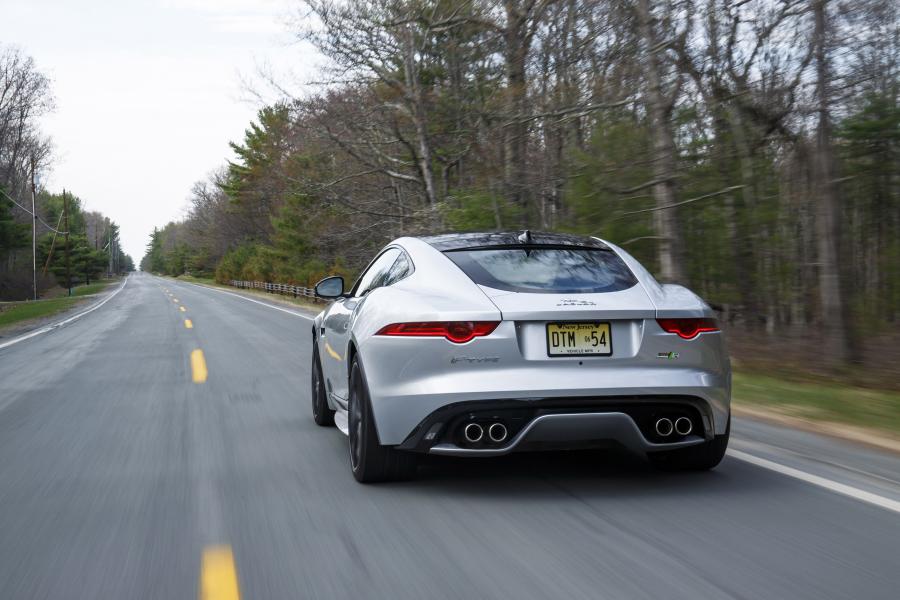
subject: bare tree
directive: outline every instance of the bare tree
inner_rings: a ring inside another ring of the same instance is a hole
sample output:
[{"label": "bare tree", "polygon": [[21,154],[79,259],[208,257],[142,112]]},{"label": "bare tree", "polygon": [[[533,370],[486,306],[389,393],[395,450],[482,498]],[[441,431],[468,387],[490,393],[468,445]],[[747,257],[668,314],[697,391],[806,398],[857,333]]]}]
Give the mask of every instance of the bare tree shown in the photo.
[{"label": "bare tree", "polygon": [[667,81],[661,56],[672,41],[664,37],[660,29],[660,21],[653,9],[649,0],[638,0],[635,5],[640,36],[643,40],[644,65],[646,81],[644,97],[653,138],[653,168],[654,178],[651,182],[657,209],[654,213],[655,226],[659,236],[658,251],[661,279],[668,281],[685,282],[683,239],[676,206],[677,199],[676,188],[677,153],[671,121],[672,111],[681,89],[682,82],[680,74],[675,75],[673,80]]}]

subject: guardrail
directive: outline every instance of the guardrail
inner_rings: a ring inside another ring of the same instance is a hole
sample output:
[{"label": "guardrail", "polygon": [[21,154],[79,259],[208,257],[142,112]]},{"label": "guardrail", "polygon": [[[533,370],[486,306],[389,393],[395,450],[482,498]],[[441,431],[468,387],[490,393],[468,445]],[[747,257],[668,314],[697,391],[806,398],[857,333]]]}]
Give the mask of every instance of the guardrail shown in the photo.
[{"label": "guardrail", "polygon": [[275,294],[288,295],[295,297],[301,297],[310,299],[314,301],[321,301],[316,296],[313,288],[277,283],[273,283],[258,281],[252,281],[230,280],[229,283],[232,287],[243,289],[256,289]]}]

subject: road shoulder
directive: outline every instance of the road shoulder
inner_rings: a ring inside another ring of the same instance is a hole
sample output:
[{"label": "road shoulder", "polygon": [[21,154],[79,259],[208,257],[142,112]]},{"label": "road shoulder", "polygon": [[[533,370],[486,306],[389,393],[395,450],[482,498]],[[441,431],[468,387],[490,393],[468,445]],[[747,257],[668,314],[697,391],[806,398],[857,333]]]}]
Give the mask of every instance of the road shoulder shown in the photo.
[{"label": "road shoulder", "polygon": [[812,420],[792,415],[773,408],[765,408],[734,402],[732,406],[733,414],[739,417],[769,424],[777,425],[834,438],[875,449],[889,452],[900,455],[900,440],[891,437],[881,432],[867,428],[828,421]]}]

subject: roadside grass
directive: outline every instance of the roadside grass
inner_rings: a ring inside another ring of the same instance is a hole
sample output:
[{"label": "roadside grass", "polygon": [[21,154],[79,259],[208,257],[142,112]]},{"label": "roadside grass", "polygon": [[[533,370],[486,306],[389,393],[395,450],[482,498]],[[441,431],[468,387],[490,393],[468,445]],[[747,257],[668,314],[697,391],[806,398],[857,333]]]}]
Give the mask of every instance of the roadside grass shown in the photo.
[{"label": "roadside grass", "polygon": [[[105,279],[90,284],[73,287],[71,298],[64,295],[30,301],[0,303],[0,328],[30,320],[48,317],[67,310],[84,300],[85,296],[98,293],[115,283],[117,279]],[[64,288],[61,293],[65,294]]]},{"label": "roadside grass", "polygon": [[72,291],[73,296],[84,296],[98,293],[116,282],[116,279],[105,279],[86,285],[81,285],[73,288]]},{"label": "roadside grass", "polygon": [[733,376],[733,398],[737,406],[768,409],[787,415],[811,420],[831,422],[881,430],[896,436],[900,433],[900,392],[870,389],[825,382],[802,382],[745,372],[735,372]]},{"label": "roadside grass", "polygon": [[34,301],[12,303],[0,305],[0,328],[28,320],[51,316],[70,308],[83,299],[73,296]]},{"label": "roadside grass", "polygon": [[272,294],[261,290],[247,289],[240,289],[218,283],[212,278],[201,278],[190,276],[182,275],[174,278],[175,280],[201,284],[221,289],[235,292],[239,292],[304,308],[318,312],[324,308],[325,304],[318,304],[306,298],[295,298],[291,296],[278,294]]},{"label": "roadside grass", "polygon": [[181,275],[174,278],[178,280],[196,283],[200,283],[213,286],[225,288],[229,288],[231,286],[225,286],[217,283],[214,278],[207,278],[184,275]]}]

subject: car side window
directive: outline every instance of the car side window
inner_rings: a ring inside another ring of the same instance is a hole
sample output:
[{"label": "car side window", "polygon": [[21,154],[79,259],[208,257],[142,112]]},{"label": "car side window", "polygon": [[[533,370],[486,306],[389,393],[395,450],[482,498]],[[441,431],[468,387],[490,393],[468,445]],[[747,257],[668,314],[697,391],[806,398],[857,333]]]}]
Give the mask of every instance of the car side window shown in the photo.
[{"label": "car side window", "polygon": [[385,281],[382,285],[391,285],[409,275],[411,271],[411,263],[405,252],[401,251],[399,255],[387,274]]},{"label": "car side window", "polygon": [[384,252],[375,260],[361,277],[354,293],[354,297],[358,298],[363,296],[371,290],[383,285],[390,270],[401,251],[397,248],[390,248]]}]

